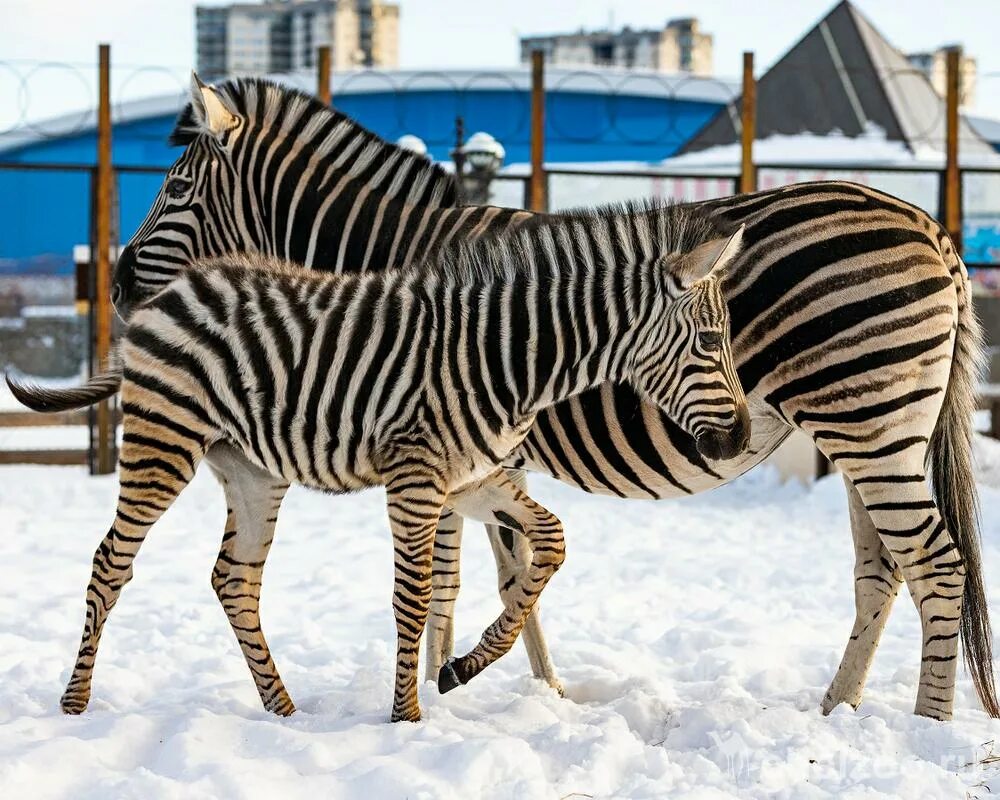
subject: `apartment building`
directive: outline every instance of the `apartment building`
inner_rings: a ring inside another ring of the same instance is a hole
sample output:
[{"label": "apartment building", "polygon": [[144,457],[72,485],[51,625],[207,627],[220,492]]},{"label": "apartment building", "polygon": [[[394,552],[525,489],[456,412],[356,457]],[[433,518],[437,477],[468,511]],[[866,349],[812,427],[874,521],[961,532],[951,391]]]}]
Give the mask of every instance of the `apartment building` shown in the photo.
[{"label": "apartment building", "polygon": [[[912,66],[927,76],[936,92],[941,96],[945,96],[947,88],[947,72],[946,68],[947,54],[952,46],[944,46],[932,51],[907,54],[906,58]],[[960,106],[965,107],[974,107],[975,99],[977,79],[977,63],[975,58],[963,54],[960,59]]]},{"label": "apartment building", "polygon": [[520,39],[521,61],[527,64],[533,51],[540,50],[545,53],[547,63],[556,66],[609,66],[644,69],[673,73],[681,72],[702,76],[712,75],[712,35],[701,31],[697,18],[681,18],[668,21],[663,29],[635,30],[627,26],[619,31],[602,30],[524,37]]},{"label": "apartment building", "polygon": [[260,3],[239,3],[223,6],[196,6],[196,45],[198,72],[210,80],[232,75],[286,72],[314,67],[318,46],[330,44],[332,65],[335,70],[368,67],[398,67],[398,33],[399,5],[378,0],[266,0]]}]

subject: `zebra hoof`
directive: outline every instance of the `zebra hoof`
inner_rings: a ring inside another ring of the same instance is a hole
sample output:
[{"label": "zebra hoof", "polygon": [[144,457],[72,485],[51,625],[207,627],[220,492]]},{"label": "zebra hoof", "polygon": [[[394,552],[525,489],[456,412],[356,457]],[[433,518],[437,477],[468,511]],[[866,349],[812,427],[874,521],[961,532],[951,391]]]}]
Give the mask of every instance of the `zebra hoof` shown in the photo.
[{"label": "zebra hoof", "polygon": [[89,696],[71,695],[64,695],[60,701],[60,708],[63,713],[69,715],[77,715],[81,714],[86,710],[89,700]]},{"label": "zebra hoof", "polygon": [[421,722],[421,712],[419,707],[399,710],[394,709],[390,717],[390,723],[409,722]]},{"label": "zebra hoof", "polygon": [[467,679],[463,680],[456,669],[454,664],[458,663],[458,659],[450,658],[442,667],[438,676],[438,688],[440,694],[444,694],[467,682]]},{"label": "zebra hoof", "polygon": [[295,705],[287,694],[283,694],[275,697],[264,704],[265,710],[278,716],[287,717],[295,713],[296,709]]}]

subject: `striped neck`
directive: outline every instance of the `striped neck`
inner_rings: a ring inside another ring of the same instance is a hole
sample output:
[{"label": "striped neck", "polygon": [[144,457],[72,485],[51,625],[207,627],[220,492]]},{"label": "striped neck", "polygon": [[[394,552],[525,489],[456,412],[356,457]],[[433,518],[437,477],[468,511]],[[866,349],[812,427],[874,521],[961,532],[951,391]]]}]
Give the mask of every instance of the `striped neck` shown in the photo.
[{"label": "striped neck", "polygon": [[[450,266],[444,278],[446,288],[450,282],[453,296],[460,295],[462,327],[467,330],[470,341],[478,341],[484,359],[503,374],[503,388],[481,387],[489,393],[509,392],[507,408],[526,416],[606,382],[624,382],[631,374],[635,348],[656,321],[662,322],[667,311],[662,265],[654,258],[624,256],[620,243],[607,236],[593,238],[594,250],[576,247],[566,239],[567,228],[545,226],[479,247],[482,262]],[[437,282],[418,275],[417,286],[424,282],[433,305]],[[491,263],[505,266],[488,274],[481,265]]]},{"label": "striped neck", "polygon": [[[413,213],[455,204],[451,177],[424,163],[411,161],[401,150],[382,151],[388,145],[367,146],[351,124],[331,120],[310,138],[305,135],[312,131],[299,132],[278,148],[291,151],[282,164],[258,169],[250,160],[248,174],[253,175],[246,218],[255,221],[262,234],[259,250],[312,268],[337,272],[356,271],[368,262],[382,269],[400,265],[389,263],[392,237],[398,225]],[[326,148],[316,145],[327,141]]]},{"label": "striped neck", "polygon": [[[242,79],[221,84],[216,89],[240,122],[223,146],[231,166],[232,204],[236,224],[242,229],[242,247],[330,271],[353,271],[363,261],[380,224],[397,221],[406,207],[447,208],[458,204],[454,177],[422,156],[386,142],[346,116],[299,91],[260,79]],[[181,116],[172,140],[193,145],[197,137],[191,129],[189,108]]]}]

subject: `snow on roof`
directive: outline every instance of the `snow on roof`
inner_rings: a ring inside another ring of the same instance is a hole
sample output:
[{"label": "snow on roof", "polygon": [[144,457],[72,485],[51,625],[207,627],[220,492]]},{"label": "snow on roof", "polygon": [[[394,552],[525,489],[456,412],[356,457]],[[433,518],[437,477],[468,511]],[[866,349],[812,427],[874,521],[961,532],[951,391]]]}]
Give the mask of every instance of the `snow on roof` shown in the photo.
[{"label": "snow on roof", "polygon": [[[825,135],[807,132],[793,135],[778,134],[754,141],[753,157],[756,164],[771,166],[812,164],[826,166],[842,164],[846,167],[908,166],[941,169],[944,163],[944,152],[923,144],[914,145],[912,152],[903,141],[889,139],[884,130],[870,122],[862,135],[852,137],[835,130]],[[701,170],[707,168],[727,167],[738,170],[741,160],[741,145],[737,142],[677,156],[663,162],[663,167]],[[960,160],[964,166],[1000,166],[1000,154],[964,154],[960,152]]]},{"label": "snow on roof", "polygon": [[38,305],[36,306],[24,306],[21,310],[21,316],[25,318],[38,318],[42,319],[59,318],[75,318],[80,315],[75,305]]},{"label": "snow on roof", "polygon": [[[886,132],[870,122],[861,136],[847,136],[838,130],[823,135],[809,132],[792,135],[778,134],[754,141],[753,158],[757,166],[772,167],[794,166],[805,168],[847,168],[908,167],[918,170],[938,170],[944,167],[944,153],[925,145],[917,146],[913,152],[901,141],[888,139]],[[547,170],[556,172],[635,173],[721,175],[738,175],[742,156],[740,143],[719,145],[652,163],[626,161],[546,164]],[[970,155],[959,152],[962,166],[1000,166],[1000,154]],[[505,177],[525,177],[530,174],[530,164],[510,164],[503,167],[499,174]]]}]

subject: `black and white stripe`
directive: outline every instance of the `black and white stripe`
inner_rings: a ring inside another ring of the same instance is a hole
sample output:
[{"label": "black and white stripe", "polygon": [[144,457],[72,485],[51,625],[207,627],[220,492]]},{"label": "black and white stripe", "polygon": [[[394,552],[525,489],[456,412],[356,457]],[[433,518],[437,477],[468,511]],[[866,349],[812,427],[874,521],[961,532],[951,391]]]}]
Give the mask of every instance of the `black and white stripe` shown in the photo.
[{"label": "black and white stripe", "polygon": [[[878,191],[842,182],[820,182],[698,204],[725,225],[745,224],[746,246],[723,285],[732,318],[735,360],[753,414],[753,437],[747,454],[720,464],[704,458],[690,435],[627,389],[608,384],[542,413],[509,464],[548,473],[591,492],[638,498],[674,497],[718,486],[760,462],[796,427],[805,430],[846,475],[858,561],[857,619],[840,671],[823,706],[827,710],[840,701],[856,704],[898,581],[896,567],[923,608],[923,666],[916,711],[944,718],[951,714],[956,632],[961,628],[967,660],[986,709],[996,715],[988,618],[980,564],[969,441],[974,379],[983,346],[970,304],[967,274],[944,230],[924,212]],[[327,245],[295,250],[298,236],[280,238],[293,252],[282,252],[262,233],[249,245],[307,262],[310,252],[361,254],[327,263],[340,270],[372,265],[364,254],[377,252],[396,265],[407,241],[406,256],[429,253],[451,241],[527,223],[527,216],[490,209],[446,211],[451,194],[429,188],[448,177],[438,173],[417,192],[383,192],[391,171],[378,171],[392,158],[397,166],[405,163],[385,144],[381,156],[372,155],[358,180],[308,181],[316,209],[308,220],[301,200],[293,207],[294,192],[270,193],[272,216],[296,219],[292,229],[308,230]],[[298,94],[244,82],[218,90],[237,124],[216,132],[206,112],[186,126],[189,148],[167,178],[194,169],[184,161],[207,162],[209,153],[229,163],[257,137],[286,154],[296,150],[286,139],[308,144],[304,126],[266,125],[266,120],[303,117],[279,109],[306,103]],[[447,653],[455,594],[460,521],[450,517],[442,530],[441,589],[434,604],[428,652],[434,674]],[[131,287],[147,267],[150,240],[185,212],[183,201],[170,215],[154,209],[118,267],[120,282]],[[254,228],[253,216],[236,206],[191,217],[191,226]],[[537,674],[558,685],[534,616],[524,631]],[[510,552],[493,536],[505,583],[527,554]],[[238,174],[247,194],[264,196],[271,185],[258,170]],[[178,248],[178,257],[217,254],[201,234],[189,237],[191,253]],[[312,130],[344,120],[311,104]],[[300,175],[335,170],[336,158],[320,168],[318,160],[300,163]],[[594,243],[585,229],[573,234],[574,248],[593,250]],[[292,164],[283,173],[290,186],[297,184]],[[468,215],[452,227],[448,214]],[[360,182],[377,174],[367,193]],[[198,94],[189,116],[197,116]]]}]

